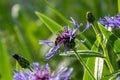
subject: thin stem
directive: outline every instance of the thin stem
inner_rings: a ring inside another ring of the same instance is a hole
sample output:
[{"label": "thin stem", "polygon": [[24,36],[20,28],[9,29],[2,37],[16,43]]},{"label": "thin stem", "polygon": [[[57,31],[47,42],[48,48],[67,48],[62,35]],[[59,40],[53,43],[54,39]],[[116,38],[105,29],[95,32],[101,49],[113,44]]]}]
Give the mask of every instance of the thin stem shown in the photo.
[{"label": "thin stem", "polygon": [[92,27],[95,32],[96,35],[99,33],[97,29],[95,27],[94,23],[92,23]]},{"label": "thin stem", "polygon": [[105,57],[106,57],[105,60],[109,68],[111,73],[114,72],[113,66],[111,65],[108,54],[108,51],[107,51],[105,46],[103,42],[101,42],[101,45],[103,49]]},{"label": "thin stem", "polygon": [[93,79],[94,80],[96,80],[94,76],[90,70],[81,57],[74,48],[73,50],[75,53],[75,55],[78,60],[83,66],[87,71],[89,74]]}]

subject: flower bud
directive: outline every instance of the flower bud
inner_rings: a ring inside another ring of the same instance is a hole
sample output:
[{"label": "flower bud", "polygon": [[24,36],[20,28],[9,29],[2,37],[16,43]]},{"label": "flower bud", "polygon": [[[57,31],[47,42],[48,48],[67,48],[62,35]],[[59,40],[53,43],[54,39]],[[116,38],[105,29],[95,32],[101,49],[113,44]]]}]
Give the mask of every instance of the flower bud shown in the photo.
[{"label": "flower bud", "polygon": [[28,60],[22,57],[17,54],[13,54],[13,59],[14,57],[22,68],[29,68],[30,64]]},{"label": "flower bud", "polygon": [[86,15],[86,17],[88,21],[88,22],[93,23],[95,20],[95,18],[93,14],[89,11],[88,11]]}]

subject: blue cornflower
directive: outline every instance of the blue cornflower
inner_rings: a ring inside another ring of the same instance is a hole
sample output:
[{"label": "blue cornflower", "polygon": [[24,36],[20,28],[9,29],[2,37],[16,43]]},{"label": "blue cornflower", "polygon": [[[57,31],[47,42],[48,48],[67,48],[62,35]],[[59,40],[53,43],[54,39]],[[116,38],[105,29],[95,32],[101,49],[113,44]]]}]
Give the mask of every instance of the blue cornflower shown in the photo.
[{"label": "blue cornflower", "polygon": [[116,80],[120,80],[120,77],[117,77]]},{"label": "blue cornflower", "polygon": [[119,29],[120,27],[120,14],[118,14],[113,17],[107,16],[102,19],[103,18],[100,18],[99,23],[107,27],[108,28],[114,29],[113,28]]},{"label": "blue cornflower", "polygon": [[34,63],[32,64],[33,70],[31,71],[30,69],[26,69],[26,71],[19,70],[21,71],[14,70],[14,73],[13,80],[68,80],[73,71],[73,68],[69,68],[69,69],[64,66],[62,66],[58,72],[54,73],[55,72],[51,73],[49,65],[47,64],[41,67],[40,67],[39,63]]},{"label": "blue cornflower", "polygon": [[[45,44],[49,46],[50,48],[49,52],[44,56],[46,56],[46,60],[48,60],[52,58],[58,51],[59,53],[59,51],[63,43],[64,45],[64,49],[65,53],[69,50],[74,48],[75,46],[75,41],[76,35],[77,37],[76,31],[79,30],[82,25],[82,23],[78,24],[77,22],[74,22],[76,21],[72,18],[71,18],[73,26],[74,24],[74,29],[73,30],[68,26],[66,27],[64,32],[63,32],[58,36],[54,42],[52,41],[44,40],[40,40],[39,44]],[[88,31],[88,28],[93,24],[88,22],[90,21],[87,21],[87,24],[85,29],[81,32],[79,33],[82,33],[86,31],[87,29]],[[51,43],[55,43],[54,47],[53,45],[52,47]]]}]

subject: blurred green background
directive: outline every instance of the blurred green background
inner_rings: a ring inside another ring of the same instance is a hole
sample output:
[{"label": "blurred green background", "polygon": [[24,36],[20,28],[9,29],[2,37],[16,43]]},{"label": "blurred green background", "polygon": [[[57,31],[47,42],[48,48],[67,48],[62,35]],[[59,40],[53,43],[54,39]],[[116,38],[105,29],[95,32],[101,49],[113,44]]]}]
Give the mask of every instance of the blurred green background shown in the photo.
[{"label": "blurred green background", "polygon": [[[31,62],[39,62],[41,66],[42,65],[46,63],[49,63],[52,70],[60,68],[61,64],[67,64],[68,67],[72,67],[75,69],[71,78],[75,80],[81,80],[82,78],[83,72],[83,68],[78,65],[79,63],[75,58],[63,57],[56,55],[52,60],[48,61],[48,62],[44,60],[44,54],[48,51],[48,47],[44,45],[39,45],[39,40],[49,39],[54,40],[56,36],[41,22],[35,14],[35,11],[41,12],[58,23],[63,26],[68,25],[55,14],[51,8],[49,8],[47,4],[42,0],[0,0],[0,71],[1,79],[5,80],[11,80],[3,77],[6,77],[2,74],[8,74],[8,76],[10,76],[14,73],[12,73],[12,69],[15,69],[16,61],[12,58],[12,54],[17,53],[26,58]],[[95,16],[97,21],[100,17],[104,17],[106,15],[110,15],[112,16],[118,12],[117,5],[117,0],[48,0],[49,4],[50,4],[63,15],[66,19],[70,20],[70,17],[73,17],[76,21],[81,22],[84,24],[84,28],[86,24],[86,13],[87,11],[91,11]],[[92,45],[95,39],[95,34],[91,27],[87,32],[84,33],[87,39],[90,43]],[[83,49],[91,49],[91,46],[87,46],[80,48]]]}]

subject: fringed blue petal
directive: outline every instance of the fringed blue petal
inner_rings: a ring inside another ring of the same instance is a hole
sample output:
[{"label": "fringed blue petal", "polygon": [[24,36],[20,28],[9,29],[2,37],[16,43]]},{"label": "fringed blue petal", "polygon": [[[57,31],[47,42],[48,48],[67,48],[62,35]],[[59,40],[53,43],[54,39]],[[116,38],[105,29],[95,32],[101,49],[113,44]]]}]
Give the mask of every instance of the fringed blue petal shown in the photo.
[{"label": "fringed blue petal", "polygon": [[102,19],[99,20],[99,23],[107,27],[109,27],[119,29],[120,27],[120,14],[118,14],[113,17],[107,16]]},{"label": "fringed blue petal", "polygon": [[40,66],[39,63],[33,63],[32,65],[35,70],[38,71],[40,70]]},{"label": "fringed blue petal", "polygon": [[51,47],[52,47],[51,44],[52,43],[54,42],[47,40],[41,40],[40,39],[39,44],[45,44]]},{"label": "fringed blue petal", "polygon": [[59,76],[65,80],[69,80],[69,78],[73,71],[73,68],[69,68],[67,71],[67,73],[66,71],[63,75]]},{"label": "fringed blue petal", "polygon": [[93,23],[89,23],[88,20],[85,28],[81,33],[82,33],[88,30],[92,24]]},{"label": "fringed blue petal", "polygon": [[58,45],[54,47],[50,49],[51,50],[47,53],[46,53],[45,57],[46,55],[46,60],[48,60],[52,58],[60,49],[60,45]]}]

